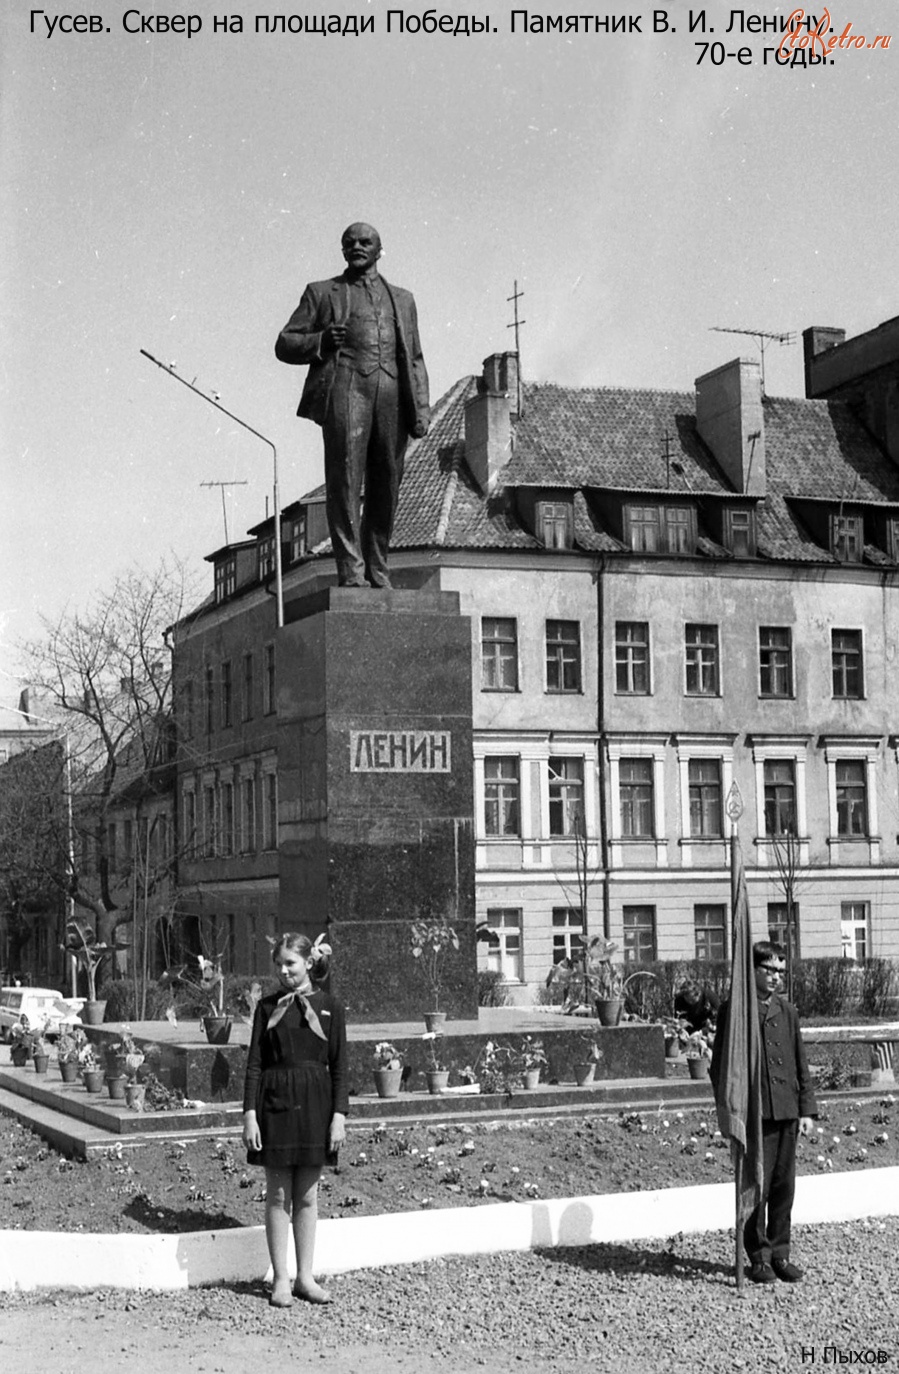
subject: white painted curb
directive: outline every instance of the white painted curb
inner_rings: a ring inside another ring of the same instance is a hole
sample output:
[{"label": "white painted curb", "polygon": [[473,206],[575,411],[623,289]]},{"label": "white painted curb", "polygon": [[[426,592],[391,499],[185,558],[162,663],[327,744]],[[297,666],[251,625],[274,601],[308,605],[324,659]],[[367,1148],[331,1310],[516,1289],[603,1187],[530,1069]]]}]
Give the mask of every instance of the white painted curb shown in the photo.
[{"label": "white painted curb", "polygon": [[[533,1249],[665,1238],[680,1233],[708,1232],[730,1228],[733,1216],[733,1184],[720,1184],[523,1203],[512,1203],[320,1221],[317,1234],[316,1273],[332,1274],[425,1260],[447,1255],[495,1254]],[[0,1231],[0,1292],[46,1288],[103,1288],[173,1290],[219,1282],[254,1281],[269,1270],[264,1231],[262,1226],[167,1236],[117,1235]],[[793,1218],[796,1224],[814,1224],[899,1214],[899,1167],[798,1178]]]}]

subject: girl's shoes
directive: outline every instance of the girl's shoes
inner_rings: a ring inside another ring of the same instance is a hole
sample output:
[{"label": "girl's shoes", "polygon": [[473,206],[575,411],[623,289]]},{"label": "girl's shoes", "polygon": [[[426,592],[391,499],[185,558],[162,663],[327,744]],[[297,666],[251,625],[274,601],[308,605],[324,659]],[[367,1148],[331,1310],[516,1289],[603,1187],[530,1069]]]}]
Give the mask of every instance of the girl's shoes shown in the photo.
[{"label": "girl's shoes", "polygon": [[332,1302],[332,1297],[329,1291],[312,1281],[301,1286],[298,1280],[293,1289],[295,1297],[314,1304],[327,1304]]}]

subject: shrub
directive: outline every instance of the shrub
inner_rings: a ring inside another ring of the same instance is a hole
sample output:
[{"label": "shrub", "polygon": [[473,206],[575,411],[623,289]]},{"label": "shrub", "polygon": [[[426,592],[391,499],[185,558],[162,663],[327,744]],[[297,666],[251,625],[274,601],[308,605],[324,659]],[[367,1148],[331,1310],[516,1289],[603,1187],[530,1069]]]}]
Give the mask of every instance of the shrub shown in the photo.
[{"label": "shrub", "polygon": [[872,958],[865,961],[862,972],[863,976],[861,993],[860,1010],[865,1016],[880,1017],[891,1013],[894,1008],[897,990],[899,986],[899,964],[893,960],[877,958]]},{"label": "shrub", "polygon": [[[136,980],[132,977],[120,977],[113,980],[108,978],[100,989],[100,999],[106,1001],[105,1020],[109,1022],[132,1022],[138,1019],[137,991]],[[171,990],[154,982],[149,982],[147,986],[146,1007],[146,1020],[164,1020],[168,1009],[172,1004]]]},{"label": "shrub", "polygon": [[491,969],[487,970],[481,969],[478,973],[478,1005],[486,1007],[495,1007],[508,1005],[509,997],[509,991],[500,971]]},{"label": "shrub", "polygon": [[841,957],[796,960],[793,967],[793,1000],[800,1017],[819,1016],[845,1016],[858,1009],[861,985],[861,973],[851,961]]}]

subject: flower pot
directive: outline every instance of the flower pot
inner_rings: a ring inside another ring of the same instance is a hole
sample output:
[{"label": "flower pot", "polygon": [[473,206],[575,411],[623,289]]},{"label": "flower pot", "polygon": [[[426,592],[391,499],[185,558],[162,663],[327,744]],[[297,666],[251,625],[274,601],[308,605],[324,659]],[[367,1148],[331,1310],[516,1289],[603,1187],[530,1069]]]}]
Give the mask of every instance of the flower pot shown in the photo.
[{"label": "flower pot", "polygon": [[106,1001],[93,1000],[95,1001],[85,1001],[79,1013],[82,1025],[89,1026],[97,1026],[103,1023],[106,1007]]},{"label": "flower pot", "polygon": [[596,1067],[595,1061],[581,1063],[576,1063],[574,1066],[575,1079],[577,1086],[585,1086],[589,1084],[593,1081]]},{"label": "flower pot", "polygon": [[597,1015],[601,1025],[607,1027],[616,1027],[619,1021],[622,1007],[622,1002],[620,998],[612,999],[597,999],[596,1004]]},{"label": "flower pot", "polygon": [[104,1075],[101,1069],[94,1070],[85,1070],[83,1073],[83,1080],[85,1088],[88,1093],[97,1094],[102,1093]]},{"label": "flower pot", "polygon": [[33,1058],[35,1072],[39,1074],[46,1074],[49,1067],[49,1055],[45,1054],[40,1054],[34,1053]]},{"label": "flower pot", "polygon": [[140,1112],[144,1111],[146,1086],[142,1083],[128,1082],[125,1088],[125,1098],[127,1106],[132,1110]]},{"label": "flower pot", "polygon": [[667,1058],[672,1059],[676,1059],[681,1057],[681,1045],[678,1036],[671,1036],[665,1039],[665,1053]]},{"label": "flower pot", "polygon": [[20,1068],[26,1067],[28,1060],[28,1048],[24,1045],[18,1044],[14,1044],[11,1049],[10,1054],[13,1067]]},{"label": "flower pot", "polygon": [[433,1032],[442,1033],[446,1024],[447,1016],[445,1012],[438,1011],[424,1012],[424,1019],[427,1032]]},{"label": "flower pot", "polygon": [[538,1067],[525,1070],[523,1076],[524,1086],[526,1090],[535,1090],[539,1084],[541,1069]]},{"label": "flower pot", "polygon": [[124,1077],[126,1074],[126,1057],[124,1053],[113,1053],[111,1052],[106,1055],[105,1064],[105,1069],[107,1077]]},{"label": "flower pot", "polygon": [[208,1043],[216,1045],[223,1045],[228,1043],[230,1036],[232,1024],[231,1018],[227,1016],[205,1016],[203,1022]]},{"label": "flower pot", "polygon": [[429,1093],[433,1095],[438,1095],[444,1093],[448,1085],[449,1070],[432,1070],[426,1072]]},{"label": "flower pot", "polygon": [[402,1069],[382,1069],[374,1069],[374,1079],[378,1096],[382,1098],[392,1098],[399,1095],[402,1077]]},{"label": "flower pot", "polygon": [[78,1066],[77,1062],[73,1060],[60,1062],[59,1066],[60,1074],[63,1082],[68,1083],[72,1083],[76,1081],[78,1076]]},{"label": "flower pot", "polygon": [[708,1077],[709,1073],[710,1060],[705,1057],[694,1057],[687,1060],[688,1067],[691,1079],[700,1080]]},{"label": "flower pot", "polygon": [[125,1101],[125,1092],[126,1080],[123,1075],[105,1075],[105,1081],[110,1099]]}]

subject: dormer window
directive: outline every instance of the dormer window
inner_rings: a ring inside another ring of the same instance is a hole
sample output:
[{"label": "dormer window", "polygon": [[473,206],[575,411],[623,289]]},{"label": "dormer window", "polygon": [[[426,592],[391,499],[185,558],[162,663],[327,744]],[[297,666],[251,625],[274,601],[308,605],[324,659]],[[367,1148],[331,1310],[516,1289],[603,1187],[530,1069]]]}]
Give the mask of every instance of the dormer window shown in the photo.
[{"label": "dormer window", "polygon": [[625,512],[625,527],[626,537],[632,551],[636,553],[676,553],[689,554],[695,552],[696,536],[695,513],[691,506],[665,504],[661,505],[627,505]]},{"label": "dormer window", "polygon": [[724,527],[725,545],[735,557],[753,557],[756,552],[754,513],[751,509],[741,508],[728,508],[725,512]]},{"label": "dormer window", "polygon": [[297,518],[290,522],[289,531],[289,557],[291,562],[298,561],[307,551],[307,516],[304,508]]},{"label": "dormer window", "polygon": [[257,548],[257,573],[259,581],[264,581],[272,576],[274,572],[274,535],[260,539]]},{"label": "dormer window", "polygon": [[862,560],[864,538],[863,533],[863,518],[859,515],[847,515],[839,514],[831,517],[831,551],[837,559],[843,562],[858,562]]},{"label": "dormer window", "polygon": [[215,602],[219,604],[234,594],[236,587],[236,556],[229,556],[217,563],[214,570],[215,586]]},{"label": "dormer window", "polygon": [[570,503],[541,501],[536,504],[536,535],[546,547],[552,549],[571,549],[573,540],[573,508]]}]

